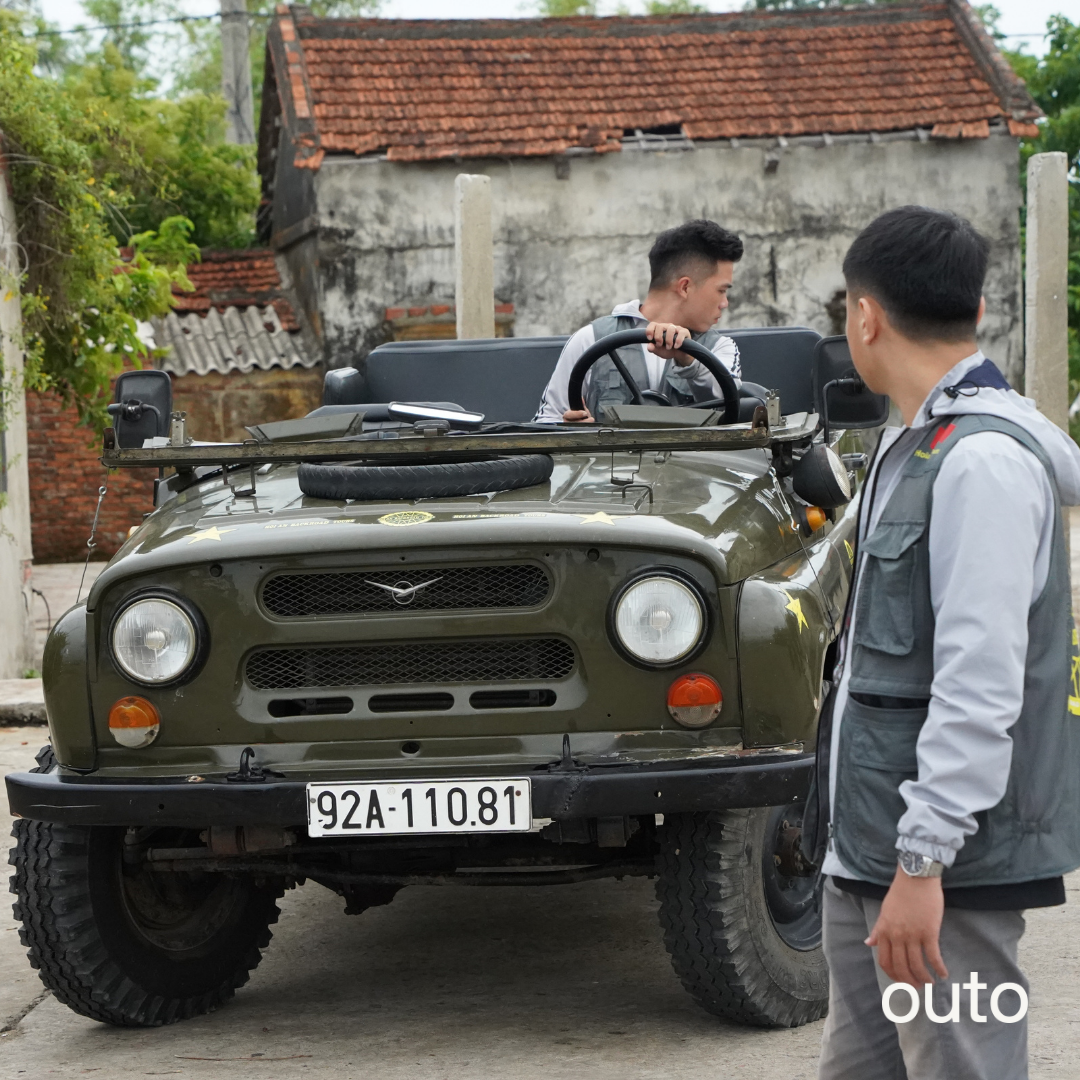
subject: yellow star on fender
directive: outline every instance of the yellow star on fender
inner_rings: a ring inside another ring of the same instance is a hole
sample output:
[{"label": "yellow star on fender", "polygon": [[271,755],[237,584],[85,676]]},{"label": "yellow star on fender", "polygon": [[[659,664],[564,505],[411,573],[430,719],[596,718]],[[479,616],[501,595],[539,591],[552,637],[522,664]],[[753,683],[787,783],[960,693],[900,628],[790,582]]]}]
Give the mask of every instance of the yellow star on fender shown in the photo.
[{"label": "yellow star on fender", "polygon": [[582,524],[591,523],[600,523],[614,526],[617,520],[606,513],[601,511],[588,515],[580,515]]},{"label": "yellow star on fender", "polygon": [[849,561],[852,565],[854,562],[854,550],[850,542],[845,539],[844,544]]},{"label": "yellow star on fender", "polygon": [[797,617],[797,625],[801,634],[803,626],[808,627],[808,623],[803,612],[800,599],[793,597],[785,591],[784,595],[787,596],[789,603],[785,605],[785,609],[790,611]]},{"label": "yellow star on fender", "polygon": [[187,539],[189,544],[198,542],[202,540],[209,540],[220,541],[223,535],[236,529],[231,527],[220,529],[216,526],[194,534]]}]

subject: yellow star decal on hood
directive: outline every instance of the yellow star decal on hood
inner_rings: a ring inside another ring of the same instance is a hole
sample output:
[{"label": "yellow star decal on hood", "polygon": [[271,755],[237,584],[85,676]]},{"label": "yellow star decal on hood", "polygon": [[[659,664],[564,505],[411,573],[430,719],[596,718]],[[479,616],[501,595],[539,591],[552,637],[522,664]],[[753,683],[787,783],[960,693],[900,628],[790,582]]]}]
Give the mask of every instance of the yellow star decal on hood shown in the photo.
[{"label": "yellow star decal on hood", "polygon": [[797,625],[801,634],[803,626],[808,628],[808,623],[803,612],[800,599],[791,597],[791,594],[785,591],[784,595],[788,598],[789,604],[785,605],[785,609],[790,611],[797,617]]},{"label": "yellow star decal on hood", "polygon": [[600,523],[614,526],[617,520],[605,512],[601,511],[589,515],[579,515],[581,518],[581,524],[592,523]]},{"label": "yellow star decal on hood", "polygon": [[220,541],[224,534],[236,530],[232,527],[220,529],[216,526],[210,528],[194,534],[188,538],[188,544],[196,543],[202,540],[209,540]]}]

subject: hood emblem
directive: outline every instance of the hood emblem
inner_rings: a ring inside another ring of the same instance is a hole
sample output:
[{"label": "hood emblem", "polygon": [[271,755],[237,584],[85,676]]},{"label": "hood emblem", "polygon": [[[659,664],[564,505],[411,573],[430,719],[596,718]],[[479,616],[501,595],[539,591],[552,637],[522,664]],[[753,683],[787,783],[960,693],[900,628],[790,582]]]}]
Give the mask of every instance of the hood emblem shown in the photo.
[{"label": "hood emblem", "polygon": [[441,576],[413,586],[409,581],[402,581],[394,585],[388,585],[378,582],[365,579],[365,583],[390,593],[397,604],[404,606],[410,605],[418,592],[442,579]]}]

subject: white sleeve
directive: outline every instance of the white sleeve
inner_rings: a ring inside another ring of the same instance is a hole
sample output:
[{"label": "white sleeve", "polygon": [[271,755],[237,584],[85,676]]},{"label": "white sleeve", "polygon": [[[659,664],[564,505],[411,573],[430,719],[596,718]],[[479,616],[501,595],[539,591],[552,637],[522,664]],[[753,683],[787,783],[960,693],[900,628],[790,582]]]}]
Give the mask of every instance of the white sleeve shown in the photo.
[{"label": "white sleeve", "polygon": [[945,459],[935,481],[929,533],[931,600],[935,616],[934,671],[929,710],[917,742],[918,778],[899,785],[908,809],[899,820],[897,849],[921,853],[950,866],[969,835],[977,831],[976,812],[995,806],[1006,793],[1013,745],[1009,730],[1018,718],[1023,703],[1030,606],[1046,584],[1053,526],[1053,494],[1044,465],[1020,443],[1004,433],[988,432],[967,436]]},{"label": "white sleeve", "polygon": [[[683,367],[673,364],[671,368],[672,376],[686,381],[687,389],[699,401],[722,397],[718,382],[699,361],[695,360],[689,365]],[[721,337],[711,350],[735,378],[737,385],[741,385],[741,361],[737,344],[730,337]]]},{"label": "white sleeve", "polygon": [[[564,413],[569,409],[568,386],[570,375],[576,362],[595,341],[594,327],[590,324],[582,328],[569,338],[564,347],[544,393],[533,422],[550,423],[562,422]],[[583,388],[583,393],[589,382],[591,371],[587,374]]]}]

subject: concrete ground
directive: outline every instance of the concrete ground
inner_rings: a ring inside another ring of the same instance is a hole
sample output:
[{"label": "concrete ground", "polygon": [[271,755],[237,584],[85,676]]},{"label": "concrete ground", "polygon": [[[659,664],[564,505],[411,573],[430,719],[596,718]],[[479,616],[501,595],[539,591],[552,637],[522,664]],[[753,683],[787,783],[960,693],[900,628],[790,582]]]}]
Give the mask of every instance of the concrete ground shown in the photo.
[{"label": "concrete ground", "polygon": [[[409,888],[386,907],[345,917],[342,900],[313,883],[284,896],[281,917],[263,962],[230,1004],[213,1014],[159,1030],[118,1030],[84,1019],[46,995],[27,963],[11,914],[0,910],[0,1080],[103,1075],[114,1078],[173,1076],[213,1080],[249,1077],[405,1080],[578,1080],[664,1080],[706,1075],[763,1080],[813,1080],[822,1023],[791,1031],[758,1031],[716,1021],[694,1005],[673,974],[661,941],[650,882],[635,880],[519,889]],[[1080,1080],[1080,881],[1080,871],[1067,879],[1068,905],[1029,912],[1020,959],[1031,981],[1030,1050],[1032,1080]],[[0,773],[28,768],[46,733],[42,728],[0,728]],[[1074,513],[1074,582],[1080,583],[1080,514]]]}]

